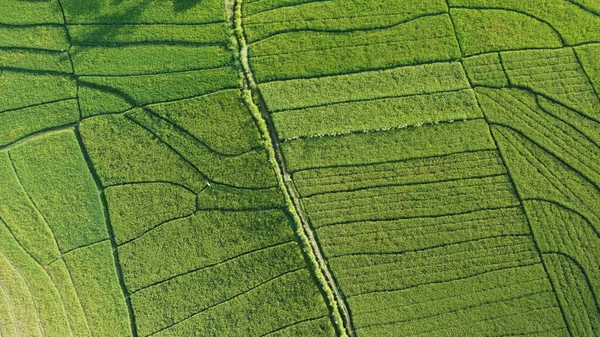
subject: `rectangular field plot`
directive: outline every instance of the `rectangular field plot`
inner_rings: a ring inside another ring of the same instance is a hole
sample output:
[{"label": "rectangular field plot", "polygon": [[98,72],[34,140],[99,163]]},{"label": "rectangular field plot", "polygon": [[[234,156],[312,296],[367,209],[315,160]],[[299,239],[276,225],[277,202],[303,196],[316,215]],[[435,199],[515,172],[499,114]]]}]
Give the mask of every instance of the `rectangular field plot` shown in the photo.
[{"label": "rectangular field plot", "polygon": [[250,64],[259,82],[284,79],[321,76],[332,74],[340,74],[366,70],[383,69],[405,65],[458,59],[459,49],[453,34],[452,25],[447,14],[437,16],[429,16],[377,29],[359,30],[354,31],[318,30],[282,32],[252,43],[249,49]]}]

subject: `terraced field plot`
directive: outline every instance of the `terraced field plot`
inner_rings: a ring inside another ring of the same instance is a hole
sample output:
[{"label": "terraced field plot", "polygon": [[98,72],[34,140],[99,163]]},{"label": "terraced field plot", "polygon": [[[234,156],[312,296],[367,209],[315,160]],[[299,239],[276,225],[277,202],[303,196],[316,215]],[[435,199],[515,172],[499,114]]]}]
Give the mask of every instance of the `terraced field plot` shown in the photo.
[{"label": "terraced field plot", "polygon": [[168,0],[0,0],[0,87],[5,94],[0,98],[0,336],[546,336],[600,336],[600,5],[594,0],[422,0]]}]

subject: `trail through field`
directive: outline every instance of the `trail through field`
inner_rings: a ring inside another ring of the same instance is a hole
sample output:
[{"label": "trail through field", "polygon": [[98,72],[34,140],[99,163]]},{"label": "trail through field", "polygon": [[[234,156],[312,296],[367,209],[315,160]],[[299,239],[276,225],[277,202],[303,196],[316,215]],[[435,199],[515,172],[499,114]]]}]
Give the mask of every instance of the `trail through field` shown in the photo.
[{"label": "trail through field", "polygon": [[[257,108],[260,112],[258,117],[262,118],[262,122],[266,127],[267,134],[262,134],[272,148],[274,160],[277,167],[275,168],[277,175],[280,175],[285,187],[284,193],[286,193],[293,203],[293,205],[288,205],[293,212],[298,216],[302,230],[310,243],[310,247],[307,247],[314,255],[318,264],[318,268],[325,278],[327,284],[321,284],[321,286],[328,288],[333,294],[335,302],[341,312],[343,322],[345,326],[346,333],[352,337],[356,336],[352,324],[350,312],[340,291],[325,261],[325,258],[321,250],[301,204],[300,199],[292,183],[290,175],[287,171],[280,146],[278,140],[277,132],[263,102],[261,100],[254,74],[250,65],[248,55],[248,46],[242,24],[242,11],[241,13],[242,0],[225,0],[228,9],[233,5],[233,19],[235,32],[239,50],[239,55],[243,70],[246,89],[251,91],[248,104]],[[258,104],[251,98],[258,97]]]}]

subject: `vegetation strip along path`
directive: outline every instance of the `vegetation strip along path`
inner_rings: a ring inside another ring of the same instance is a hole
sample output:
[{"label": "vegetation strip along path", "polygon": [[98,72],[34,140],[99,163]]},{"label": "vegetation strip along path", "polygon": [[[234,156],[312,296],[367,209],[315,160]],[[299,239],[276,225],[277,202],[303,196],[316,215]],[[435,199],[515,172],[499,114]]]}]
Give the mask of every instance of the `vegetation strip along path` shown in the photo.
[{"label": "vegetation strip along path", "polygon": [[263,110],[254,101],[261,102],[254,75],[250,67],[248,53],[248,46],[242,24],[242,0],[225,0],[228,18],[232,22],[237,50],[236,52],[241,64],[243,96],[245,103],[255,119],[262,136],[265,140],[270,162],[273,166],[282,191],[285,196],[286,202],[297,226],[300,225],[297,231],[304,245],[303,250],[307,250],[309,254],[308,258],[323,290],[327,295],[327,302],[333,307],[332,312],[336,329],[340,330],[341,335],[356,337],[348,308],[325,261],[323,254],[316,240],[313,232],[304,213],[297,193],[292,184],[290,176],[286,169],[281,150],[277,141],[278,135],[262,103]]}]

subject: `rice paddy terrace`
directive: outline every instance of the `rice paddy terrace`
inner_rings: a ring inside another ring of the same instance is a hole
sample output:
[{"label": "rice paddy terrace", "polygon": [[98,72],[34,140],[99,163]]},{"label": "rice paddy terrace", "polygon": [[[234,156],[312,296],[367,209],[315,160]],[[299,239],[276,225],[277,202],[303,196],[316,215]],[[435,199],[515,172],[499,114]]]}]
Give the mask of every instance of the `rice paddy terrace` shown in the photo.
[{"label": "rice paddy terrace", "polygon": [[420,336],[481,336],[600,337],[600,3],[596,0],[75,0],[0,0],[0,337],[348,336],[353,337]]}]

